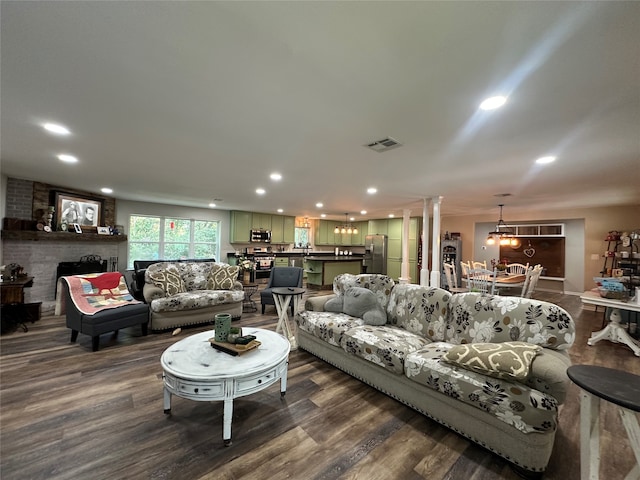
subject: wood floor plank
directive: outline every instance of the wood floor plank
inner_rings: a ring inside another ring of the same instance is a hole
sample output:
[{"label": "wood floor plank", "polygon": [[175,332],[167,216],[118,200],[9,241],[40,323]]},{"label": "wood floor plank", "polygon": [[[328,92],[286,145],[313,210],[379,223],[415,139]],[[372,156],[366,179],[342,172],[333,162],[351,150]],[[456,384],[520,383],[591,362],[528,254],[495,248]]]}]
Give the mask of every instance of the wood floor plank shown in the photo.
[{"label": "wood floor plank", "polygon": [[[300,349],[290,353],[287,392],[281,399],[278,384],[234,402],[233,444],[226,448],[222,441],[222,404],[218,402],[195,402],[174,397],[171,416],[163,413],[160,355],[166,348],[188,335],[211,330],[211,325],[186,328],[175,338],[170,331],[142,336],[139,327],[124,329],[117,335],[102,335],[99,352],[91,352],[91,338],[82,335],[72,344],[63,317],[45,317],[30,326],[28,332],[17,331],[0,336],[0,474],[3,480],[44,479],[236,479],[292,478],[317,479],[501,479],[512,480],[518,477],[506,461]],[[605,341],[587,347],[588,336],[602,327],[602,312],[583,310],[577,297],[541,292],[535,297],[558,304],[570,311],[577,325],[575,346],[569,352],[573,362],[623,369],[640,375],[640,360],[625,346]],[[561,407],[556,445],[544,478],[555,480],[579,479],[579,388],[571,384],[566,403]],[[601,478],[623,478],[633,465],[634,459],[616,409],[603,401]],[[278,319],[271,308],[266,314],[244,314],[237,326],[257,326],[274,330]]]}]

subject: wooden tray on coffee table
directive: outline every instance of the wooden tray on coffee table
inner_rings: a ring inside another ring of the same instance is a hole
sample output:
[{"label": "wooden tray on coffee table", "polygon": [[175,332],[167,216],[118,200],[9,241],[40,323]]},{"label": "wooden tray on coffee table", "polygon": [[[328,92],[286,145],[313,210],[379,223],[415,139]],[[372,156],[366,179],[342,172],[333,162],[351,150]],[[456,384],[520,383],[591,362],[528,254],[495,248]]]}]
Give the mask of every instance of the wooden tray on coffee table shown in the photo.
[{"label": "wooden tray on coffee table", "polygon": [[261,344],[261,342],[257,340],[253,340],[245,345],[238,344],[234,344],[227,342],[219,342],[215,341],[215,338],[210,338],[209,341],[212,347],[218,350],[231,355],[236,356],[258,348]]}]

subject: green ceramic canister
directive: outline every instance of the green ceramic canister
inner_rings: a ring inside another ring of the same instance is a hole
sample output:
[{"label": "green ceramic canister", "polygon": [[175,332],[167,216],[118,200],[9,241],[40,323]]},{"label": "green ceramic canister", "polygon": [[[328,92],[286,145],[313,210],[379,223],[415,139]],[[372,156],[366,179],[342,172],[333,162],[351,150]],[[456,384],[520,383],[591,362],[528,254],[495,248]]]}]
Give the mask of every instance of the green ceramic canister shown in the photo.
[{"label": "green ceramic canister", "polygon": [[216,342],[227,342],[231,326],[231,315],[227,313],[221,313],[215,315],[215,332],[214,337]]}]

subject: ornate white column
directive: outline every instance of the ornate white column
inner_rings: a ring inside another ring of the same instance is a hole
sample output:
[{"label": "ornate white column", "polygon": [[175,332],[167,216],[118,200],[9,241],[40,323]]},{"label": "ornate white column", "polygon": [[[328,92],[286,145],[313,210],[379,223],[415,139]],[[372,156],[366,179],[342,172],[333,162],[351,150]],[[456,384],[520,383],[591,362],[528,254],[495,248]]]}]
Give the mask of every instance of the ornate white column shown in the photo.
[{"label": "ornate white column", "polygon": [[435,287],[440,287],[441,272],[440,257],[440,205],[443,198],[442,196],[432,197],[433,205],[433,222],[432,245],[432,266],[430,286]]},{"label": "ornate white column", "polygon": [[423,216],[422,239],[422,263],[420,273],[420,285],[425,286],[429,286],[428,254],[429,250],[428,248],[429,230],[429,198],[423,198]]},{"label": "ornate white column", "polygon": [[410,283],[411,280],[409,272],[409,249],[410,215],[411,211],[408,209],[403,209],[403,222],[402,245],[402,252],[401,275],[399,281],[401,284],[406,283]]}]

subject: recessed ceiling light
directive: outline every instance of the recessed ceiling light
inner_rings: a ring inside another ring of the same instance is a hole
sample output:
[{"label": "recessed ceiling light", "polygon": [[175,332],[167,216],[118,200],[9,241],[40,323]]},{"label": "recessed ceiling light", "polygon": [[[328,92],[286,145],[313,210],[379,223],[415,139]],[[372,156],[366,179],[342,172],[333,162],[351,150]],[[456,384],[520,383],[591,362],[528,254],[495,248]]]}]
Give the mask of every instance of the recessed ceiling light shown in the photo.
[{"label": "recessed ceiling light", "polygon": [[271,180],[278,181],[282,179],[282,175],[278,173],[275,172],[270,175]]},{"label": "recessed ceiling light", "polygon": [[113,191],[111,188],[105,187],[103,188],[101,188],[101,192],[106,194],[110,194],[114,192]]},{"label": "recessed ceiling light", "polygon": [[389,218],[393,218],[396,216],[393,214],[389,214],[388,216]]},{"label": "recessed ceiling light", "polygon": [[326,214],[323,213],[321,214],[320,215],[321,218],[326,218]]},{"label": "recessed ceiling light", "polygon": [[370,187],[367,189],[367,193],[372,194],[378,193],[377,192],[377,188],[373,187]]},{"label": "recessed ceiling light", "polygon": [[360,213],[362,215],[366,215],[367,213],[367,211],[365,210],[361,210]]},{"label": "recessed ceiling light", "polygon": [[545,156],[538,158],[536,161],[536,163],[541,164],[545,164],[554,162],[556,159],[556,157],[554,156]]},{"label": "recessed ceiling light", "polygon": [[209,203],[209,207],[213,208],[217,206],[216,203]]},{"label": "recessed ceiling light", "polygon": [[317,204],[316,202],[316,206],[317,208],[321,208],[323,207],[323,203],[319,202]]},{"label": "recessed ceiling light", "polygon": [[59,159],[64,162],[69,163],[74,163],[78,162],[78,159],[74,156],[66,154],[60,154],[56,157]]},{"label": "recessed ceiling light", "polygon": [[485,99],[480,105],[480,109],[485,110],[491,110],[499,108],[503,106],[507,102],[507,97],[503,96],[496,96]]},{"label": "recessed ceiling light", "polygon": [[44,129],[45,129],[50,132],[53,133],[61,135],[66,135],[70,134],[70,131],[65,127],[61,125],[57,124],[50,123],[46,123],[42,125]]},{"label": "recessed ceiling light", "polygon": [[284,210],[282,208],[278,208],[277,211],[279,213],[283,213]]},{"label": "recessed ceiling light", "polygon": [[258,188],[257,187],[256,192],[258,195],[262,195],[266,193],[266,191],[262,188]]}]

